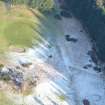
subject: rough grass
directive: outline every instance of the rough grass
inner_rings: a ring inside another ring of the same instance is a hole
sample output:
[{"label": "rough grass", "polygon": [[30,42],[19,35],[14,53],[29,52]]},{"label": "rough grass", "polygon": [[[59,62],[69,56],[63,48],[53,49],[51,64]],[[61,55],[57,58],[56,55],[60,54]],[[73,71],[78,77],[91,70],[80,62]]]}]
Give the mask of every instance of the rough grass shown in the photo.
[{"label": "rough grass", "polygon": [[66,99],[64,95],[61,95],[59,96],[58,97],[60,101],[65,101],[65,99]]},{"label": "rough grass", "polygon": [[0,91],[0,105],[15,105],[6,95],[4,92]]},{"label": "rough grass", "polygon": [[[56,24],[58,23],[56,19],[54,18],[54,14],[52,13],[44,14],[35,9],[31,9],[23,5],[18,5],[12,6],[10,10],[7,10],[3,2],[0,2],[0,62],[2,58],[4,60],[6,61],[7,60],[5,55],[5,51],[7,55],[9,51],[14,51],[10,49],[12,45],[14,49],[16,47],[22,48],[21,47],[26,49],[26,48],[34,46],[37,46],[46,42],[47,42],[48,36],[56,36],[55,34],[61,35],[60,34],[62,29],[58,30],[59,28],[60,27]],[[49,41],[50,45],[48,46],[53,46],[53,42]],[[3,64],[5,64],[4,62]]]},{"label": "rough grass", "polygon": [[33,38],[34,40],[34,44],[42,41],[42,38],[44,34],[49,35],[54,35],[56,33],[56,29],[55,24],[57,27],[56,22],[52,16],[48,15],[44,15],[38,11],[37,10],[33,10],[31,11],[30,9],[23,5],[20,5],[12,6],[10,10],[7,10],[5,6],[1,1],[0,4],[0,53],[4,52],[8,50],[9,46],[24,47],[30,47],[32,46]]},{"label": "rough grass", "polygon": [[[5,6],[1,1],[0,3],[0,44],[1,42],[0,47],[0,52],[3,52],[8,49],[9,46],[12,45],[22,47],[30,47],[32,46],[32,42],[33,38],[34,38],[38,39],[39,35],[37,34],[36,33],[35,28],[39,28],[38,25],[39,24],[41,24],[41,23],[36,17],[35,19],[35,15],[29,10],[24,6],[17,6],[11,7],[11,8],[8,12],[8,9],[7,11]],[[35,24],[36,22],[37,24]]]},{"label": "rough grass", "polygon": [[5,29],[4,31],[4,35],[7,39],[10,45],[16,45],[14,46],[19,45],[20,45],[24,47],[25,46],[29,46],[27,47],[31,46],[32,40],[33,37],[35,33],[33,29],[31,28],[30,27],[28,24],[23,21],[14,21],[16,22],[12,22],[9,24],[8,25]]}]

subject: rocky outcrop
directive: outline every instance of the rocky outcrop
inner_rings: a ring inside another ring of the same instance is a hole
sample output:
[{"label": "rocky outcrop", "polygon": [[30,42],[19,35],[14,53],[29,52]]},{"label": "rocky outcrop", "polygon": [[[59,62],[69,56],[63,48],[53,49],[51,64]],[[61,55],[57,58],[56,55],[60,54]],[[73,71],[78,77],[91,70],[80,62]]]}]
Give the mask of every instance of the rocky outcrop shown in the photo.
[{"label": "rocky outcrop", "polygon": [[23,81],[23,73],[18,71],[15,70],[17,69],[13,69],[4,67],[4,69],[3,67],[1,71],[0,69],[0,80],[7,81],[13,81],[15,85],[20,87],[22,85]]}]

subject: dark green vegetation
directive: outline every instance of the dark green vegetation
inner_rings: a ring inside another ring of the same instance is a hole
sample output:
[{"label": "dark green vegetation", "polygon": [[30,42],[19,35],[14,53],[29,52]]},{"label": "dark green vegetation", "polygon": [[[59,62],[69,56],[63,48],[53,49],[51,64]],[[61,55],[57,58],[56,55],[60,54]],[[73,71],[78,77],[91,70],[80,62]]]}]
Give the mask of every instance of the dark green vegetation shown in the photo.
[{"label": "dark green vegetation", "polygon": [[7,75],[2,75],[4,76],[0,77],[0,80],[2,80],[6,82],[10,81],[11,78]]},{"label": "dark green vegetation", "polygon": [[52,9],[54,9],[54,0],[0,0],[3,1],[12,5],[20,4],[24,4],[32,8],[34,8],[38,9],[42,11],[48,11]]},{"label": "dark green vegetation", "polygon": [[94,42],[95,42],[97,47],[97,51],[96,52],[99,58],[103,61],[105,61],[105,0],[66,0],[66,2],[68,6],[68,8],[66,9],[72,10],[75,15],[80,19],[81,19],[82,22],[84,26],[86,26],[90,34],[90,36]]}]

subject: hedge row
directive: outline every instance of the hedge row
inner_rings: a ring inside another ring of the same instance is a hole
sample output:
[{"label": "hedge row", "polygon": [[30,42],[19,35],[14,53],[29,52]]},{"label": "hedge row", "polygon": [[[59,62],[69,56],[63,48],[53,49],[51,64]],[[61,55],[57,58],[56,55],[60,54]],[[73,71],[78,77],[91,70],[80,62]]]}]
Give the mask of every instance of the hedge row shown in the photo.
[{"label": "hedge row", "polygon": [[101,60],[105,62],[105,7],[104,9],[105,2],[104,2],[105,0],[66,0],[67,6],[68,6],[68,10],[72,10],[75,15],[80,19],[81,19],[82,23],[86,26],[90,34],[90,37],[93,38],[91,39],[95,41],[97,48],[97,52],[96,52],[98,56]]}]

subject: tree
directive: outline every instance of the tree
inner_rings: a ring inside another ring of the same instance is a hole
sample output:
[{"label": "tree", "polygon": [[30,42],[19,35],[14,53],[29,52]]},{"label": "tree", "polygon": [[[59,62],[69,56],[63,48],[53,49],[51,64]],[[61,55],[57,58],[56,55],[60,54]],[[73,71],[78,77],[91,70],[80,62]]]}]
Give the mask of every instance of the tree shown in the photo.
[{"label": "tree", "polygon": [[0,0],[6,2],[10,1],[13,5],[18,4],[24,4],[32,8],[36,8],[42,11],[47,11],[53,9],[55,4],[54,5],[54,0]]},{"label": "tree", "polygon": [[101,60],[105,62],[105,0],[65,0],[67,4],[68,8],[68,10],[72,11],[70,10],[72,10],[75,15],[79,18],[85,27],[87,27],[88,31],[91,34],[89,34],[92,39],[92,41],[93,39],[95,43],[97,47],[97,48],[96,52],[98,56],[100,59]]}]

